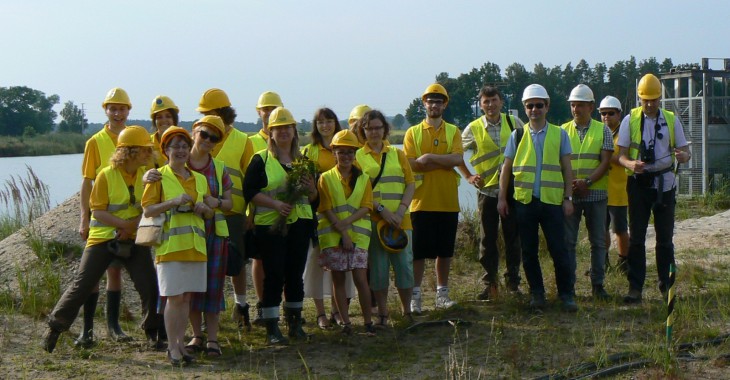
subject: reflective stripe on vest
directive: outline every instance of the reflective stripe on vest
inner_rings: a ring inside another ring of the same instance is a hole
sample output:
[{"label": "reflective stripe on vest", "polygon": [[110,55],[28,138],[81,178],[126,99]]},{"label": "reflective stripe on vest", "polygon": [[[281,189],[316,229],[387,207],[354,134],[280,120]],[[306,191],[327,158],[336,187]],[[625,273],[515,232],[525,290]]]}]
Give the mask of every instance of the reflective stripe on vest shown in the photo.
[{"label": "reflective stripe on vest", "polygon": [[[142,197],[144,186],[142,182],[142,177],[145,171],[143,167],[137,169],[134,187],[134,195],[136,202],[134,205],[130,204],[130,199],[129,190],[120,171],[121,169],[108,166],[99,173],[105,176],[107,181],[108,203],[106,211],[119,218],[127,220],[135,218],[141,214],[141,207],[140,202]],[[108,226],[94,218],[93,213],[89,224],[89,239],[100,240],[110,240],[115,238],[117,228],[113,226]]]},{"label": "reflective stripe on vest", "polygon": [[[176,212],[177,208],[173,208],[168,211],[167,219],[163,226],[162,241],[161,246],[155,249],[155,254],[159,256],[172,252],[177,252],[192,249],[203,255],[207,254],[204,220],[193,212]],[[164,202],[176,198],[185,193],[184,188],[168,164],[159,169],[162,176],[161,183]],[[202,202],[208,188],[207,182],[204,176],[199,173],[191,171],[196,183],[197,198],[194,203]]]},{"label": "reflective stripe on vest", "polygon": [[[636,160],[639,154],[639,147],[642,141],[641,130],[641,120],[643,112],[641,107],[638,107],[631,110],[629,122],[631,142],[629,149],[629,158]],[[660,108],[668,127],[670,138],[670,142],[669,151],[673,161],[674,159],[675,135],[674,124],[675,126],[675,117],[674,113]],[[627,168],[625,170],[628,175],[633,175],[633,171]]]},{"label": "reflective stripe on vest", "polygon": [[[425,122],[424,120],[422,123],[413,127],[413,136],[416,153],[416,157],[420,157],[422,155],[421,146],[423,139],[423,133]],[[443,127],[445,128],[445,132],[447,145],[447,150],[446,154],[451,154],[452,152],[453,139],[459,128],[452,124],[443,121]],[[413,171],[416,188],[417,188],[423,184],[425,173]],[[456,177],[456,184],[459,185],[461,177],[454,169],[453,172]]]},{"label": "reflective stripe on vest", "polygon": [[[561,205],[564,191],[564,183],[560,163],[561,128],[548,123],[543,150],[543,156],[540,191],[540,200],[546,204]],[[515,178],[515,188],[514,199],[524,204],[528,204],[532,201],[532,197],[536,168],[536,156],[528,123],[525,127],[525,134],[530,138],[522,138],[515,155],[513,170]]]},{"label": "reflective stripe on vest", "polygon": [[[390,211],[396,213],[399,207],[406,187],[404,171],[400,164],[398,157],[398,149],[390,146],[387,151],[383,150],[386,155],[385,167],[379,181],[373,189],[373,200],[381,204]],[[360,148],[356,153],[356,159],[365,174],[373,181],[380,171],[380,162],[376,161],[371,154],[365,152],[364,148]],[[404,217],[410,213],[407,206]]]},{"label": "reflective stripe on vest", "polygon": [[215,158],[222,160],[227,168],[233,185],[231,191],[233,203],[232,213],[242,214],[244,212],[245,204],[242,187],[245,174],[240,166],[241,161],[245,148],[248,137],[245,133],[233,128],[229,134],[220,150],[217,154]]},{"label": "reflective stripe on vest", "polygon": [[[604,124],[598,121],[592,119],[582,143],[574,121],[567,122],[561,126],[567,133],[570,139],[572,150],[571,163],[574,175],[574,179],[586,179],[600,164],[601,153],[603,150]],[[597,190],[607,190],[608,178],[604,175],[590,186],[590,189]]]},{"label": "reflective stripe on vest", "polygon": [[[345,200],[344,191],[339,172],[336,167],[322,174],[323,181],[327,187],[332,198],[333,211],[339,220],[343,220],[356,212],[359,208],[369,179],[368,175],[363,173],[358,177],[354,188],[351,195]],[[323,214],[318,214],[318,237],[321,249],[329,248],[339,246],[341,238],[340,233],[333,229],[331,224],[327,217]],[[347,232],[352,240],[354,245],[360,248],[367,249],[370,241],[371,227],[369,212],[364,217],[359,219],[352,224],[352,228]]]},{"label": "reflective stripe on vest", "polygon": [[512,117],[501,112],[500,146],[496,145],[488,133],[484,124],[484,116],[475,120],[466,127],[471,129],[477,148],[470,160],[470,162],[476,171],[481,177],[484,183],[484,187],[488,187],[498,185],[499,181],[499,167],[504,158],[503,154],[511,132],[509,125],[507,122],[506,117],[512,118],[512,125],[517,125]]},{"label": "reflective stripe on vest", "polygon": [[100,161],[100,165],[96,169],[96,175],[98,175],[100,171],[109,165],[110,158],[112,157],[116,149],[116,147],[111,137],[107,132],[106,125],[99,132],[95,133],[92,137],[96,142],[97,147],[99,154]]},{"label": "reflective stripe on vest", "polygon": [[[279,199],[286,193],[286,188],[287,174],[277,159],[267,150],[256,153],[265,161],[265,171],[267,179],[267,186],[261,190],[265,194],[274,199]],[[287,218],[287,225],[296,222],[299,218],[308,219],[312,219],[312,210],[310,205],[306,196],[302,196],[295,202],[293,209]],[[255,225],[273,225],[279,217],[277,210],[262,206],[257,205],[254,219]]]},{"label": "reflective stripe on vest", "polygon": [[[229,232],[225,218],[224,214],[219,208],[215,208],[214,211],[215,235],[221,237],[225,237],[229,236]],[[215,170],[219,193],[220,194],[216,195],[222,199],[223,195],[223,170],[227,167],[222,160],[214,158],[213,157],[213,161]]]}]

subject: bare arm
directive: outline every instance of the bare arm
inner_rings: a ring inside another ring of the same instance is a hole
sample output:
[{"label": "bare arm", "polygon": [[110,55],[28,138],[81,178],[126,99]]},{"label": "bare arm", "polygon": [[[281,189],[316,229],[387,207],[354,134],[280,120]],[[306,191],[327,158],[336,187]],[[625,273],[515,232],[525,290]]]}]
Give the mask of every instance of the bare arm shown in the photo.
[{"label": "bare arm", "polygon": [[619,163],[626,168],[638,174],[643,172],[644,168],[644,162],[640,160],[633,160],[628,157],[628,147],[619,147]]},{"label": "bare arm", "polygon": [[463,156],[461,153],[441,154],[426,153],[415,160],[417,162],[425,169],[420,171],[429,171],[441,169],[451,169],[463,163]]},{"label": "bare arm", "polygon": [[90,208],[89,204],[91,191],[93,186],[92,180],[87,178],[83,178],[80,191],[80,218],[79,233],[82,239],[83,240],[87,240],[89,232],[90,214]]}]

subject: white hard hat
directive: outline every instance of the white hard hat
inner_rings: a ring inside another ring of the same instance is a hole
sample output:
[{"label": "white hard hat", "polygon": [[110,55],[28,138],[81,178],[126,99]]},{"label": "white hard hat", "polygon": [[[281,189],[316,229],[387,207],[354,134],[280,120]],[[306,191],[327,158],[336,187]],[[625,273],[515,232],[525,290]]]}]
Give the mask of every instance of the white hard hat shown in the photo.
[{"label": "white hard hat", "polygon": [[531,84],[525,88],[522,98],[523,102],[529,99],[533,99],[537,98],[542,99],[549,100],[550,98],[545,88],[538,84]]},{"label": "white hard hat", "polygon": [[587,86],[583,84],[578,84],[571,92],[568,101],[595,102],[594,94],[591,89]]},{"label": "white hard hat", "polygon": [[607,96],[600,102],[599,109],[612,108],[619,109],[617,110],[622,111],[621,102],[616,98],[612,96]]}]

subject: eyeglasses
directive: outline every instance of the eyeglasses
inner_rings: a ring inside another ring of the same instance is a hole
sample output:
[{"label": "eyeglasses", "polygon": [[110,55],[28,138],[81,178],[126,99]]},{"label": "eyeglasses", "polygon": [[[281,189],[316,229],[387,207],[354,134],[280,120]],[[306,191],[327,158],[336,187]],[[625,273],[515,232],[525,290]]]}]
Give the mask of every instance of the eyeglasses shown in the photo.
[{"label": "eyeglasses", "polygon": [[176,150],[190,150],[190,146],[186,144],[181,144],[183,145],[171,145],[167,146],[167,149]]},{"label": "eyeglasses", "polygon": [[529,104],[525,104],[525,108],[531,110],[534,108],[538,109],[542,109],[546,106],[545,105],[544,103],[527,103]]},{"label": "eyeglasses", "polygon": [[203,139],[207,139],[211,142],[214,143],[218,143],[221,139],[218,135],[211,134],[204,130],[199,130],[198,132],[200,137]]},{"label": "eyeglasses", "polygon": [[355,155],[355,151],[353,150],[348,150],[344,151],[335,151],[334,153],[339,156],[353,156]]},{"label": "eyeglasses", "polygon": [[613,116],[617,113],[614,111],[603,111],[599,113],[603,116]]},{"label": "eyeglasses", "polygon": [[426,103],[429,105],[441,106],[442,105],[446,102],[445,101],[441,99],[426,99]]},{"label": "eyeglasses", "polygon": [[134,192],[134,186],[130,185],[129,187],[128,185],[129,199],[129,204],[132,205],[136,204],[136,198]]}]

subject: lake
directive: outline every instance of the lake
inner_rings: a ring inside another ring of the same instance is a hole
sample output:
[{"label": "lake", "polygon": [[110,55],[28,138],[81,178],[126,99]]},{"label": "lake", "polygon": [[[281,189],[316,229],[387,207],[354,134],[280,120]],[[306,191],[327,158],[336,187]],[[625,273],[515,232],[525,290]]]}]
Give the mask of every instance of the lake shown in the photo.
[{"label": "lake", "polygon": [[[51,208],[58,205],[74,194],[79,191],[81,183],[81,165],[84,154],[65,155],[0,158],[0,187],[4,188],[7,181],[14,177],[28,178],[26,165],[30,167],[41,181],[49,186]],[[477,200],[476,189],[462,178],[461,185],[459,191],[460,202],[462,209],[476,209]],[[471,155],[471,151],[464,154],[465,162],[473,173],[473,168],[468,164],[468,160]],[[0,211],[4,211],[2,205],[0,205]]]}]

